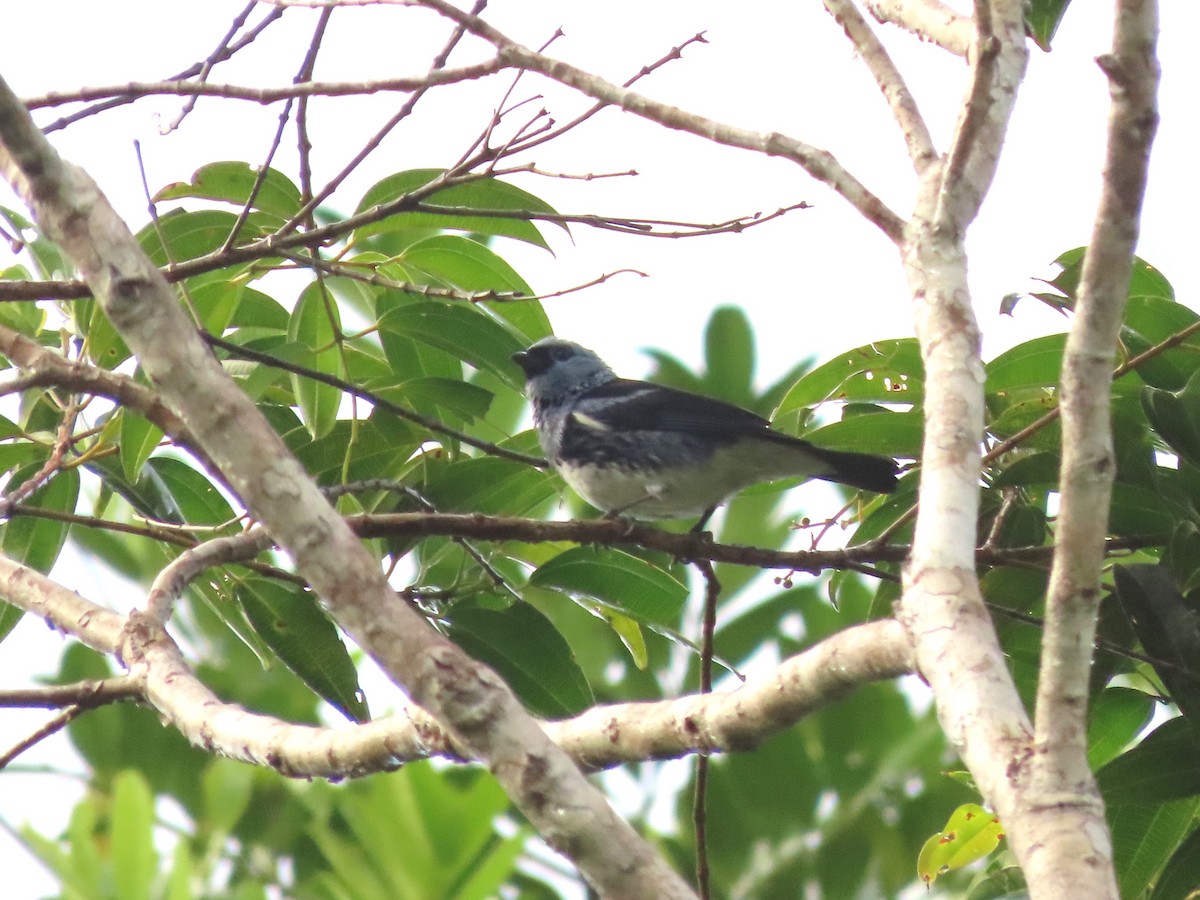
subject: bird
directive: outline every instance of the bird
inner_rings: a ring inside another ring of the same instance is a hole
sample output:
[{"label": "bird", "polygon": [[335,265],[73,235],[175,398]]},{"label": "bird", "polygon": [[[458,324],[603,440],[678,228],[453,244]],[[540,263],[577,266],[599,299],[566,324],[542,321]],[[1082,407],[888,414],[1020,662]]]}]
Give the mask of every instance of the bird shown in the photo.
[{"label": "bird", "polygon": [[511,356],[524,373],[539,443],[549,463],[578,495],[607,515],[643,519],[700,518],[693,530],[700,530],[718,506],[749,485],[789,478],[820,479],[882,494],[896,490],[898,467],[894,459],[862,453],[830,450],[772,429],[768,420],[737,405],[691,392],[646,382],[621,378],[595,353],[574,342],[550,336]]}]

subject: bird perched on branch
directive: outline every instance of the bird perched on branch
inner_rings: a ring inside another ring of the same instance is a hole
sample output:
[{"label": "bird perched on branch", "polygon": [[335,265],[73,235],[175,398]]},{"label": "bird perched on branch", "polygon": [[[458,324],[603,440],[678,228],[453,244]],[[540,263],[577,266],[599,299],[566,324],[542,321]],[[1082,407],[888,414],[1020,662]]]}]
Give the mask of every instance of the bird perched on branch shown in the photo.
[{"label": "bird perched on branch", "polygon": [[696,529],[702,528],[715,507],[749,485],[795,477],[821,479],[879,493],[891,493],[897,485],[897,464],[891,459],[867,454],[829,450],[771,429],[769,421],[734,404],[646,382],[619,378],[595,353],[575,343],[548,336],[512,357],[524,372],[540,444],[548,460],[568,484],[589,503],[609,514],[645,519],[701,517]]}]

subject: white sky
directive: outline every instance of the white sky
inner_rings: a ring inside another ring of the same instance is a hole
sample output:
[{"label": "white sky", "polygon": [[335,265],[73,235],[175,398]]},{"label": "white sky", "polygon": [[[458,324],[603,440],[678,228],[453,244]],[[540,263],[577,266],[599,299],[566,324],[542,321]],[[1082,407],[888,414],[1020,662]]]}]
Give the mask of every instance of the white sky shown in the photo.
[{"label": "white sky", "polygon": [[[697,364],[704,324],[714,306],[736,302],[750,313],[760,345],[760,372],[765,382],[809,354],[820,358],[867,341],[913,333],[903,278],[892,244],[793,164],[714,146],[611,110],[534,156],[542,169],[580,174],[638,169],[639,177],[588,183],[527,178],[519,183],[563,211],[714,222],[807,199],[815,208],[740,234],[683,240],[639,239],[575,227],[572,240],[547,227],[555,255],[517,246],[500,250],[540,293],[558,290],[623,267],[645,271],[548,303],[556,332],[591,345],[624,375],[643,375],[649,365],[640,348],[657,346]],[[620,82],[702,29],[708,40],[638,85],[644,93],[739,126],[786,133],[829,150],[902,215],[915,186],[901,140],[869,75],[819,3],[610,0],[604,4],[493,0],[489,20],[523,43],[537,46],[562,26],[551,54]],[[1030,336],[1063,329],[1063,320],[1031,301],[1019,306],[1015,320],[996,315],[1002,296],[1031,287],[1030,276],[1049,275],[1049,261],[1089,238],[1103,152],[1108,86],[1092,59],[1110,47],[1111,2],[1077,1],[1060,30],[1052,55],[1034,49],[998,178],[970,237],[972,289],[989,356]],[[0,33],[0,72],[23,97],[83,85],[159,79],[208,55],[243,0],[185,4],[135,0],[8,0]],[[64,155],[86,167],[136,229],[147,219],[131,140],[140,138],[151,187],[189,178],[197,166],[216,159],[261,160],[278,114],[251,104],[204,100],[178,131],[162,137],[158,128],[178,111],[179,102],[162,97],[105,114],[53,136]],[[1195,305],[1193,208],[1196,201],[1194,88],[1200,83],[1200,56],[1191,45],[1200,28],[1197,3],[1163,3],[1161,116],[1139,252],[1171,279],[1182,302]],[[364,79],[422,73],[447,29],[435,16],[412,10],[362,9],[335,15],[317,66],[317,79]],[[478,132],[511,78],[506,76],[431,95],[349,183],[334,207],[348,212],[364,189],[385,173],[453,160]],[[936,143],[943,150],[963,88],[965,65],[941,51],[887,27],[881,32],[926,114]],[[335,173],[401,101],[395,96],[315,101],[312,112],[316,181]],[[290,81],[307,45],[314,13],[294,9],[242,58],[218,69],[213,81],[276,86]],[[62,643],[40,623],[26,620],[0,648],[0,686],[11,688],[54,666]],[[30,816],[46,834],[64,824],[71,801],[50,802],[47,776],[5,776],[0,816],[15,825]],[[0,857],[18,898],[53,889],[1,832]],[[517,91],[543,93],[553,116],[564,122],[585,106],[563,89],[529,77]],[[0,710],[0,747],[8,747],[45,718]],[[61,737],[22,757],[23,765],[63,760]],[[484,53],[480,43],[467,41],[452,66]],[[286,143],[280,167],[294,172],[294,147]]]}]

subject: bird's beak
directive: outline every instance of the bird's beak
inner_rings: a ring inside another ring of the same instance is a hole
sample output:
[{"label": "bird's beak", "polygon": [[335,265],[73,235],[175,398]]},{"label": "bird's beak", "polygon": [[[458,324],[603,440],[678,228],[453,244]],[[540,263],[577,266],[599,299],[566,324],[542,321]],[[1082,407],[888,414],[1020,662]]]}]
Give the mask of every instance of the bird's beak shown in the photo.
[{"label": "bird's beak", "polygon": [[527,351],[521,350],[523,351],[518,351],[511,355],[511,360],[519,366],[523,371],[527,371],[526,366],[529,356]]}]

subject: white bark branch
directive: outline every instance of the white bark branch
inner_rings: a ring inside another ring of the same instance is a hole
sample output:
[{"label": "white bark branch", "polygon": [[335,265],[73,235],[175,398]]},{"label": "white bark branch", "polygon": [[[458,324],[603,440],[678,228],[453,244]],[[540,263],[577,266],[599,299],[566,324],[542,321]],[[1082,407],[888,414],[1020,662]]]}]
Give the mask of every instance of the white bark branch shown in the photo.
[{"label": "white bark branch", "polygon": [[852,0],[823,0],[826,9],[842,27],[871,73],[890,107],[904,138],[909,157],[919,177],[937,159],[937,153],[925,122],[916,103],[903,78],[885,49]]},{"label": "white bark branch", "polygon": [[[1087,704],[1092,652],[1101,593],[1100,577],[1115,468],[1110,403],[1112,375],[1137,240],[1152,141],[1157,127],[1157,4],[1151,0],[1121,0],[1117,4],[1113,52],[1097,60],[1108,78],[1112,102],[1104,176],[1098,210],[1083,266],[1078,302],[1064,353],[1061,390],[1062,454],[1055,554],[1048,591],[1035,722],[1035,747],[1029,803],[1055,812],[1039,823],[1046,833],[1062,835],[1056,842],[1039,835],[1026,861],[1028,874],[1060,892],[1097,897],[1117,897],[1111,842],[1099,793],[1087,762]],[[1090,882],[1081,882],[1074,867],[1064,870],[1051,851],[1064,849],[1094,873]]]},{"label": "white bark branch", "polygon": [[569,858],[601,893],[610,896],[692,897],[692,892],[677,873],[639,837],[522,708],[502,680],[431,629],[414,611],[399,603],[371,556],[322,496],[277,435],[219,365],[187,319],[172,290],[88,176],[56,155],[7,84],[0,80],[0,169],[33,213],[41,228],[75,262],[107,315],[165,399],[186,420],[213,463],[318,592],[342,627],[421,705],[443,722],[474,757],[485,761],[513,801],[549,843]]},{"label": "white bark branch", "polygon": [[[967,282],[964,235],[990,185],[1026,61],[1023,10],[1020,0],[977,2],[976,51],[971,54],[971,86],[963,103],[949,153],[922,181],[917,207],[905,237],[904,262],[915,306],[916,329],[926,370],[925,424],[918,517],[899,615],[912,632],[919,669],[932,686],[942,727],[998,814],[1015,847],[1028,838],[1019,803],[1032,732],[981,595],[974,565],[984,413],[980,337]],[[1040,886],[1030,883],[1036,897]]]},{"label": "white bark branch", "polygon": [[[225,756],[275,768],[288,776],[342,778],[390,768],[402,763],[437,755],[461,761],[470,753],[416,704],[405,704],[400,714],[365,724],[331,728],[292,724],[221,700],[199,681],[157,615],[137,611],[125,617],[102,608],[40,574],[0,556],[0,596],[19,607],[38,614],[64,632],[125,663],[140,694],[193,743]],[[545,732],[581,766],[596,771],[629,762],[750,749],[809,714],[832,703],[864,684],[895,678],[913,671],[912,651],[906,631],[895,620],[881,620],[846,629],[780,664],[772,673],[729,691],[663,701],[599,706],[569,720],[540,723]],[[237,539],[239,556],[248,551],[248,541]],[[199,562],[207,553],[191,555]]]},{"label": "white bark branch", "polygon": [[923,40],[928,40],[956,55],[966,59],[970,51],[974,30],[971,20],[949,8],[937,0],[865,0],[868,11],[881,23],[892,23],[908,30]]}]

